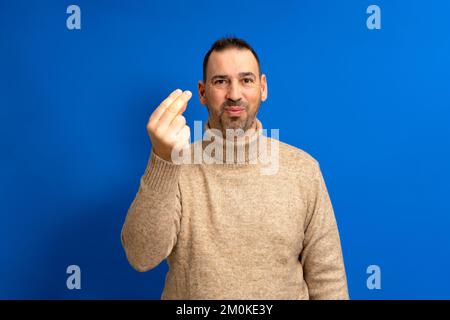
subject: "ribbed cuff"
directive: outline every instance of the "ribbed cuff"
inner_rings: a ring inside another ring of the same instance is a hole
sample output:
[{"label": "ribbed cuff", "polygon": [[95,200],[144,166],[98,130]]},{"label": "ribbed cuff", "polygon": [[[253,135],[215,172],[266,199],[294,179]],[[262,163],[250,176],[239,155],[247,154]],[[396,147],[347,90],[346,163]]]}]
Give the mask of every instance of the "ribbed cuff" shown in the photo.
[{"label": "ribbed cuff", "polygon": [[177,184],[178,182],[181,166],[165,160],[156,155],[152,149],[150,156],[146,169],[142,177],[142,181],[149,187],[154,190],[157,190],[163,192],[170,190],[173,186]]}]

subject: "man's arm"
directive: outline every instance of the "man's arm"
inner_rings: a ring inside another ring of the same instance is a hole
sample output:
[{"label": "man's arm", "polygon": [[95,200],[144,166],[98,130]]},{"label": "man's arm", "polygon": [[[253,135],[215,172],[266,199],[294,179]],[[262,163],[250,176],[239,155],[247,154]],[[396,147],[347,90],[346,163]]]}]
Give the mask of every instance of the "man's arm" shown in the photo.
[{"label": "man's arm", "polygon": [[165,161],[152,152],[146,169],[144,174],[141,178],[139,190],[128,211],[121,233],[121,241],[129,262],[136,270],[143,272],[152,269],[161,263],[171,252],[176,243],[178,233],[180,228],[181,210],[180,194],[178,186],[178,180],[181,166]]},{"label": "man's arm", "polygon": [[313,180],[313,194],[308,206],[308,214],[305,224],[305,234],[302,253],[300,259],[304,269],[304,277],[309,290],[310,299],[349,299],[346,276],[339,235],[333,209],[319,165],[317,164],[315,176]]},{"label": "man's arm", "polygon": [[168,96],[155,110],[150,117],[147,125],[147,129],[152,145],[152,149],[146,170],[140,181],[140,186],[137,194],[128,211],[121,233],[121,240],[130,264],[137,270],[143,272],[155,267],[170,254],[177,241],[177,236],[180,228],[181,210],[181,203],[178,183],[181,167],[172,162],[172,152],[180,150],[189,145],[190,130],[186,123],[186,119],[181,115],[186,108],[188,100],[193,96],[190,91],[181,92],[178,88]]}]

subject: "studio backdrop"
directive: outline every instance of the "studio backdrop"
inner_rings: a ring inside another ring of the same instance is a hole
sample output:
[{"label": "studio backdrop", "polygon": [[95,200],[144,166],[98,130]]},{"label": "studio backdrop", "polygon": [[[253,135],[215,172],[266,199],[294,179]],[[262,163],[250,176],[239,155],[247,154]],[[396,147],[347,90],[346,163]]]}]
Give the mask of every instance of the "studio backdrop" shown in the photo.
[{"label": "studio backdrop", "polygon": [[[223,36],[233,35],[247,40],[258,53],[268,81],[268,100],[262,104],[258,117],[266,129],[279,129],[280,140],[302,149],[319,161],[333,205],[340,233],[351,299],[450,299],[450,209],[448,184],[450,177],[450,1],[355,0],[341,1],[307,0],[285,1],[86,1],[12,1],[2,0],[0,4],[0,214],[0,299],[160,299],[167,269],[166,261],[147,273],[136,272],[129,264],[121,245],[120,232],[128,209],[138,189],[151,149],[146,127],[149,116],[161,101],[174,89],[191,90],[194,94],[184,115],[192,129],[194,121],[206,121],[208,115],[197,94],[197,81],[202,78],[202,58],[213,42]],[[75,273],[79,276],[79,287],[70,287]]]}]

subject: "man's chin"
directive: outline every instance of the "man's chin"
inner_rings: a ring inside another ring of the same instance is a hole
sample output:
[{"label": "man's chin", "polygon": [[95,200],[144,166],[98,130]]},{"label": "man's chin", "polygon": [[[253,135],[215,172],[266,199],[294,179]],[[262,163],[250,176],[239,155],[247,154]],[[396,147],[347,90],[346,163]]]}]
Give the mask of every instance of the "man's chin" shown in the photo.
[{"label": "man's chin", "polygon": [[225,122],[223,122],[223,129],[226,130],[228,129],[233,130],[241,130],[245,131],[245,120],[247,119],[234,119],[230,118],[232,119],[227,119],[227,121]]}]

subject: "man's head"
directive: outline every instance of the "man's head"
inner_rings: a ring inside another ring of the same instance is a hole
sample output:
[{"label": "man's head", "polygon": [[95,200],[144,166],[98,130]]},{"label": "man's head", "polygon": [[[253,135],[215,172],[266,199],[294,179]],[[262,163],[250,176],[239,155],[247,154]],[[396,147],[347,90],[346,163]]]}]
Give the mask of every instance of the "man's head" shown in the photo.
[{"label": "man's head", "polygon": [[261,102],[266,100],[267,96],[267,84],[266,77],[261,71],[258,56],[249,44],[240,39],[234,38],[224,38],[215,42],[205,56],[203,64],[203,81],[198,81],[198,90],[201,103],[207,106],[209,115],[209,121],[210,127],[221,130],[225,136],[226,129],[241,129],[245,131],[256,126],[255,119]]}]

